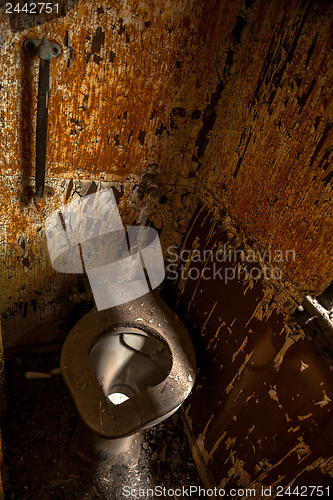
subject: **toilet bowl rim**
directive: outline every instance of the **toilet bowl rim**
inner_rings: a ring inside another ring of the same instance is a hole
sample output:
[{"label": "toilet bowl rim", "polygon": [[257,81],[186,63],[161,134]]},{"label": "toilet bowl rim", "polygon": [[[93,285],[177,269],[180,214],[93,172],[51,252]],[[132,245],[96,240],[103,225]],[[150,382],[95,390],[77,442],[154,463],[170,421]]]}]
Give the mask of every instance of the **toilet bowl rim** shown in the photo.
[{"label": "toilet bowl rim", "polygon": [[[182,322],[172,311],[162,317],[166,310],[164,306],[157,311],[157,317],[154,325],[149,324],[148,316],[143,314],[140,322],[124,320],[124,316],[128,318],[128,311],[125,306],[101,311],[91,310],[73,328],[66,339],[61,356],[61,366],[64,379],[73,397],[80,415],[87,425],[100,435],[111,438],[127,435],[147,425],[157,417],[165,414],[182,404],[192,389],[195,377],[195,357],[193,347],[188,333]],[[167,376],[160,384],[138,394],[121,405],[114,407],[105,395],[93,371],[89,361],[89,354],[95,341],[101,338],[101,332],[105,331],[110,329],[110,322],[114,328],[137,328],[142,331],[152,333],[166,343],[171,357],[171,369]],[[101,411],[101,407],[113,424],[112,430],[108,424],[106,418],[103,426],[92,414],[91,407]],[[158,403],[159,407],[154,413],[142,409],[145,401],[149,403],[149,398]],[[80,386],[87,384],[87,393],[82,392]],[[125,415],[128,422],[122,426]],[[181,391],[175,390],[175,383]],[[151,298],[147,306],[151,306]],[[95,328],[90,328],[93,322]],[[86,398],[90,399],[88,406]],[[119,421],[119,428],[115,423]],[[86,353],[83,357],[82,350]]]},{"label": "toilet bowl rim", "polygon": [[[81,318],[74,326],[69,333],[64,343],[63,351],[70,348],[81,349],[75,346],[75,344],[80,345],[83,350],[89,354],[94,345],[110,330],[111,333],[117,329],[126,328],[137,329],[156,337],[165,343],[172,358],[172,363],[176,359],[183,359],[182,353],[190,358],[191,364],[195,366],[195,357],[194,350],[189,333],[180,319],[162,300],[159,295],[151,293],[147,296],[153,296],[153,303],[161,306],[157,312],[157,317],[152,320],[148,319],[145,314],[141,314],[142,317],[135,318],[136,314],[129,309],[128,306],[142,301],[137,299],[131,303],[100,311],[94,308]],[[163,317],[163,311],[167,311],[168,315]],[[139,312],[145,313],[145,308]],[[147,307],[149,310],[149,303]]]},{"label": "toilet bowl rim", "polygon": [[[66,372],[66,364],[70,364],[74,367],[88,367],[89,369],[85,376],[91,377],[96,380],[97,384],[100,386],[90,365],[89,356],[93,348],[101,339],[115,334],[120,330],[124,333],[128,330],[137,330],[152,336],[161,340],[167,349],[171,360],[171,365],[170,370],[164,381],[169,377],[174,378],[175,381],[185,378],[190,382],[194,381],[196,364],[193,346],[185,328],[182,323],[177,323],[183,325],[183,331],[178,331],[177,334],[169,330],[167,335],[163,333],[160,329],[144,323],[137,323],[129,321],[104,325],[101,320],[106,317],[112,317],[111,313],[100,315],[99,310],[97,313],[100,321],[97,323],[103,328],[89,329],[90,321],[87,321],[95,315],[96,311],[92,310],[85,315],[73,328],[65,340],[62,351],[60,363],[62,373]],[[82,357],[82,351],[87,353]],[[192,387],[192,383],[187,384]]]},{"label": "toilet bowl rim", "polygon": [[140,335],[140,333],[144,334],[148,334],[148,337],[156,338],[161,341],[168,351],[171,357],[171,352],[168,344],[163,337],[158,334],[154,329],[143,328],[135,324],[129,323],[122,323],[117,325],[115,324],[110,327],[106,327],[103,331],[99,332],[92,340],[90,345],[88,349],[88,357],[95,346],[104,338],[114,335],[128,334],[132,333]]}]

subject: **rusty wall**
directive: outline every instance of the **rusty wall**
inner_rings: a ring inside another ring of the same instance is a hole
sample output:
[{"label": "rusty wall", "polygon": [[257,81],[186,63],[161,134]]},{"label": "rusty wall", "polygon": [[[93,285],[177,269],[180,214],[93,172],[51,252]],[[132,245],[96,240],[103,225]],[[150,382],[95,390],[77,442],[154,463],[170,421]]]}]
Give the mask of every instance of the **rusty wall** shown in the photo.
[{"label": "rusty wall", "polygon": [[[189,328],[196,348],[199,369],[195,389],[185,410],[187,419],[213,483],[221,487],[257,487],[264,485],[327,485],[333,478],[332,422],[332,369],[296,322],[291,319],[291,314],[307,292],[319,293],[331,282],[333,273],[332,252],[332,74],[332,36],[333,6],[331,2],[273,1],[223,2],[223,29],[221,33],[219,62],[210,78],[214,83],[214,90],[203,113],[202,126],[196,141],[197,179],[201,184],[200,195],[204,208],[197,208],[178,253],[185,252],[181,264],[184,274],[182,279],[177,269],[177,280],[167,279],[165,294]],[[267,258],[262,262],[244,262],[239,252],[236,260],[219,262],[215,254],[225,246],[248,252],[280,252],[283,257],[275,262]],[[281,269],[282,279],[263,279],[264,265]],[[237,270],[238,263],[243,267],[240,274],[226,282],[224,271]],[[253,280],[245,271],[258,268]],[[287,251],[294,251],[295,258],[285,259]]]},{"label": "rusty wall", "polygon": [[[316,353],[316,349],[298,325],[284,314],[280,307],[279,286],[274,279],[259,279],[258,270],[262,269],[262,263],[245,262],[239,250],[247,247],[230,225],[230,218],[226,216],[216,220],[207,208],[198,207],[179,251],[172,249],[169,260],[169,272],[164,291],[165,297],[177,311],[191,332],[197,355],[198,372],[194,391],[185,404],[185,412],[200,452],[214,484],[229,491],[233,487],[249,487],[258,489],[256,498],[260,498],[261,486],[329,485],[333,474],[333,421],[332,408],[333,394],[332,367]],[[231,269],[239,269],[232,278]]]},{"label": "rusty wall", "polygon": [[[288,291],[298,303],[307,291],[319,293],[332,278],[331,244],[332,219],[331,208],[331,137],[332,105],[330,80],[332,75],[331,40],[332,6],[330,1],[216,1],[180,0],[111,2],[93,0],[76,2],[66,14],[37,20],[10,17],[1,8],[0,65],[1,175],[2,185],[0,217],[2,268],[1,305],[5,337],[13,340],[34,327],[41,317],[57,316],[73,306],[66,298],[79,299],[72,277],[56,274],[50,268],[43,229],[46,216],[62,204],[93,190],[115,186],[124,223],[131,223],[139,218],[147,199],[140,192],[145,174],[157,175],[161,194],[160,203],[149,202],[151,219],[160,231],[164,247],[179,242],[198,200],[208,204],[217,216],[225,208],[256,245],[264,249],[295,249],[298,258],[285,266],[284,275],[290,284]],[[34,167],[34,137],[38,64],[23,53],[22,44],[27,35],[40,37],[45,33],[61,45],[64,54],[51,62],[51,87],[49,103],[49,144],[47,158],[47,182],[56,193],[38,213],[29,193]]]},{"label": "rusty wall", "polygon": [[332,244],[332,127],[333,113],[332,84],[333,69],[332,46],[333,3],[329,1],[257,1],[251,2],[224,2],[222,40],[224,52],[214,74],[215,90],[203,116],[203,125],[197,140],[197,156],[202,166],[198,173],[205,185],[207,194],[216,208],[224,207],[253,240],[266,249],[295,250],[298,258],[285,267],[285,276],[300,290],[318,293],[329,284],[333,277]]},{"label": "rusty wall", "polygon": [[[65,15],[46,19],[40,24],[21,24],[1,13],[0,51],[1,195],[1,309],[5,343],[49,340],[68,328],[67,314],[79,301],[92,299],[86,285],[51,270],[44,235],[45,217],[62,204],[99,189],[114,187],[124,224],[138,221],[148,203],[151,222],[160,230],[163,247],[179,243],[186,232],[182,249],[210,249],[229,241],[236,248],[248,246],[257,250],[294,250],[297,258],[280,262],[284,278],[277,280],[238,279],[227,282],[201,279],[179,280],[177,309],[188,325],[197,349],[199,370],[196,388],[186,412],[202,454],[216,484],[288,484],[296,474],[298,484],[324,483],[332,469],[331,370],[296,324],[287,323],[288,316],[308,291],[319,294],[332,278],[332,166],[332,1],[268,0],[198,0],[80,1]],[[21,47],[25,37],[46,34],[62,46],[63,55],[51,62],[47,180],[55,193],[38,213],[27,188],[33,184],[37,62],[26,58]],[[145,199],[144,185],[151,175],[159,183],[160,200]],[[198,202],[208,207],[194,212]]]},{"label": "rusty wall", "polygon": [[[45,217],[62,204],[95,190],[114,186],[124,223],[131,223],[139,217],[147,201],[142,195],[144,176],[158,174],[161,204],[148,200],[150,214],[164,241],[177,241],[184,232],[191,213],[191,198],[195,190],[196,179],[190,175],[198,167],[193,152],[202,121],[202,112],[214,89],[210,76],[216,63],[216,54],[212,47],[217,43],[216,14],[216,2],[151,0],[119,2],[95,1],[80,1],[63,16],[50,16],[36,22],[31,18],[10,17],[1,8],[0,64],[1,179],[2,183],[0,216],[1,238],[1,307],[5,343],[49,340],[66,327],[66,316],[77,301],[92,298],[88,289],[79,292],[72,276],[63,276],[52,271],[45,243],[44,228]],[[63,52],[60,57],[51,61],[51,85],[49,103],[49,136],[46,181],[54,190],[54,196],[46,199],[45,206],[39,213],[34,205],[29,188],[33,183],[35,140],[36,93],[38,74],[38,62],[24,54],[21,43],[29,36],[41,37],[44,33],[61,45]]]}]

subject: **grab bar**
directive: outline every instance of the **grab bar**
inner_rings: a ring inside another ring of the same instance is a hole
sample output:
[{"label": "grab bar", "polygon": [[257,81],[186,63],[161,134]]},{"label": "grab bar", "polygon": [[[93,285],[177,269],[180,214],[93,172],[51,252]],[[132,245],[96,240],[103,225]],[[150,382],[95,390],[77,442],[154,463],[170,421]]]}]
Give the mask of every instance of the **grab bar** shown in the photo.
[{"label": "grab bar", "polygon": [[40,200],[44,197],[45,177],[46,154],[47,148],[48,105],[49,87],[49,65],[51,59],[60,55],[61,51],[60,45],[55,42],[50,42],[45,35],[42,40],[33,38],[29,38],[24,41],[23,46],[24,50],[32,56],[38,55],[40,59],[39,72],[37,111],[36,142],[36,161],[35,184],[35,197]]}]

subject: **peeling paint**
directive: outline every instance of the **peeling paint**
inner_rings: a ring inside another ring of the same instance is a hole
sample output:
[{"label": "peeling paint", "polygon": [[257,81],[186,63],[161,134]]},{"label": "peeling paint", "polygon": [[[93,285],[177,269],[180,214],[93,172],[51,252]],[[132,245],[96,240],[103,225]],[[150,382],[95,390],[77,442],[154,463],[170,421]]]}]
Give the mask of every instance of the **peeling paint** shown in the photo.
[{"label": "peeling paint", "polygon": [[292,332],[289,327],[286,327],[287,333],[286,337],[285,342],[280,350],[277,354],[274,360],[274,365],[275,369],[279,369],[283,361],[284,357],[288,350],[294,343],[303,338],[304,340],[305,336],[304,332],[296,333]]},{"label": "peeling paint", "polygon": [[316,405],[319,405],[321,408],[325,406],[331,402],[331,400],[327,395],[324,390],[323,393],[323,400],[313,403]]},{"label": "peeling paint", "polygon": [[301,369],[300,367],[301,372],[305,370],[310,366],[304,362],[305,361],[301,360]]},{"label": "peeling paint", "polygon": [[251,354],[246,355],[245,359],[238,371],[229,384],[225,390],[226,394],[227,394],[233,389],[235,381],[240,377],[242,373],[252,356],[253,352],[249,353]]},{"label": "peeling paint", "polygon": [[233,354],[232,358],[232,362],[233,362],[239,353],[244,350],[245,347],[248,341],[248,337],[246,337],[241,345],[237,351]]},{"label": "peeling paint", "polygon": [[[197,378],[197,388],[191,398],[191,420],[195,436],[200,436],[200,450],[206,458],[206,463],[217,484],[237,486],[240,481],[233,466],[235,461],[244,462],[243,469],[246,487],[252,484],[288,484],[294,471],[300,474],[300,481],[304,480],[302,474],[311,459],[313,463],[321,452],[328,453],[330,446],[320,429],[332,420],[327,411],[328,405],[313,404],[324,401],[322,383],[329,398],[333,398],[333,387],[331,379],[331,367],[315,354],[313,347],[302,329],[290,319],[289,308],[280,308],[279,299],[269,284],[256,283],[250,289],[247,283],[235,281],[230,282],[210,281],[188,280],[185,287],[175,288],[172,293],[179,313],[189,327],[196,349],[200,368]],[[219,229],[211,212],[197,208],[181,248],[190,251],[194,245],[202,253],[205,249],[216,248],[228,238],[227,233]],[[221,471],[221,464],[233,463],[231,468]],[[295,456],[300,468],[295,468]],[[279,290],[279,284],[274,284],[275,291]],[[237,237],[237,246],[243,238]],[[224,226],[228,232],[230,222]],[[216,232],[210,231],[213,225]]]}]

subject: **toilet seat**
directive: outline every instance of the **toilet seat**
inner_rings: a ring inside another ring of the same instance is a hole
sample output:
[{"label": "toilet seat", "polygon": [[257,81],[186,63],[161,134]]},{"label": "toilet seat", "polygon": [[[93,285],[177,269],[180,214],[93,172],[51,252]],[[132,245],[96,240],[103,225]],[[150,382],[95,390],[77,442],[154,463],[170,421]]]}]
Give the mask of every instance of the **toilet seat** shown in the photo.
[{"label": "toilet seat", "polygon": [[[63,378],[71,393],[80,416],[84,423],[97,434],[103,438],[114,439],[130,435],[141,429],[155,424],[173,412],[180,406],[191,391],[195,377],[195,353],[188,332],[179,318],[163,301],[156,292],[152,292],[133,301],[113,308],[100,311],[93,309],[80,320],[69,333],[62,350],[61,367]],[[93,371],[89,359],[89,353],[99,339],[114,329],[125,328],[138,328],[147,333],[158,337],[166,342],[170,352],[172,362],[170,371],[166,378],[159,384],[131,397],[120,405],[114,405],[109,401]]]}]

